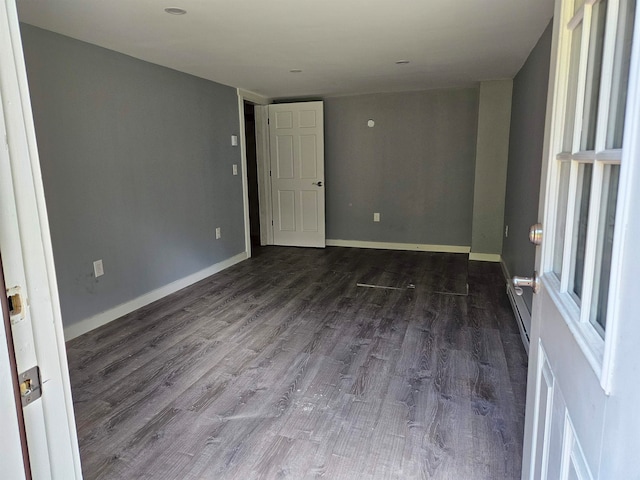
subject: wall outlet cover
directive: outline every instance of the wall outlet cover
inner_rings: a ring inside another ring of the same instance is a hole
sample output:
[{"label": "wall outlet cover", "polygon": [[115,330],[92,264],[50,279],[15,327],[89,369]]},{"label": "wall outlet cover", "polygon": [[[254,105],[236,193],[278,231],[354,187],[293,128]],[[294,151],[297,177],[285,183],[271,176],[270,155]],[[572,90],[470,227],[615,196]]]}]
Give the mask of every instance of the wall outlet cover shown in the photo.
[{"label": "wall outlet cover", "polygon": [[220,239],[221,237],[221,228],[219,227],[218,226],[215,230],[215,237],[216,239]]},{"label": "wall outlet cover", "polygon": [[374,216],[373,221],[376,222],[380,222],[380,213],[374,213]]}]

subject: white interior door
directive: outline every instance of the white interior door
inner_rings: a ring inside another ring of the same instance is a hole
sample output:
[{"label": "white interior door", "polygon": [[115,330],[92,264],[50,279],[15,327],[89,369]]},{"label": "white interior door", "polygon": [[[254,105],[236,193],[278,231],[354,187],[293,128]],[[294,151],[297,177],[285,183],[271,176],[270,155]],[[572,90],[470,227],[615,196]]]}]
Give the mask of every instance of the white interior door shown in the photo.
[{"label": "white interior door", "polygon": [[[631,101],[638,92],[638,43],[633,34],[636,15],[635,0],[556,0],[554,37],[545,152],[547,156],[542,183],[543,196],[539,215],[544,227],[544,240],[537,256],[536,267],[541,274],[540,289],[533,303],[522,479],[587,479],[640,478],[637,460],[630,457],[607,461],[604,451],[616,448],[602,441],[610,435],[624,451],[625,435],[611,435],[613,425],[609,411],[633,390],[624,391],[626,365],[640,365],[640,348],[622,358],[616,353],[627,340],[615,333],[623,329],[640,338],[637,312],[634,319],[621,315],[619,306],[636,300],[624,297],[616,286],[623,278],[623,265],[638,261],[637,247],[632,249],[622,227],[640,227],[640,218],[628,216],[633,189],[629,183],[639,158],[637,120],[640,116],[637,105]],[[640,423],[636,412],[627,407],[628,422]],[[623,476],[611,476],[614,471],[627,473]]]},{"label": "white interior door", "polygon": [[325,247],[325,214],[324,169],[323,102],[318,102],[293,103],[269,105],[270,148],[274,244],[279,245],[311,247]]},{"label": "white interior door", "polygon": [[[23,412],[32,478],[81,478],[80,462],[57,288],[46,209],[25,70],[16,7],[13,0],[0,3],[0,137],[3,141],[0,151],[0,247],[7,290],[1,294],[12,297],[10,316],[11,332],[3,332],[12,335],[18,373],[39,365],[42,396],[27,403]],[[17,448],[14,434],[6,438],[4,429],[0,434],[12,449]],[[4,478],[17,478],[6,472],[4,459],[0,464],[0,475]],[[4,424],[10,413],[3,409],[0,418]],[[1,389],[11,388],[2,377]]]}]

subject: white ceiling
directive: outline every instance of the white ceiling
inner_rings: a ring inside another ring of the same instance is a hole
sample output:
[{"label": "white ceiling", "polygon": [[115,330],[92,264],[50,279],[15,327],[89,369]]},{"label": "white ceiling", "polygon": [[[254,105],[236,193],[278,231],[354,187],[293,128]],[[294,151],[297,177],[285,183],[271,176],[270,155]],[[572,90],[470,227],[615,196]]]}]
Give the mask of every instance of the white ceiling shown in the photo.
[{"label": "white ceiling", "polygon": [[[272,98],[287,98],[415,90],[468,85],[478,81],[514,77],[553,15],[553,0],[17,0],[21,21],[148,61]],[[165,13],[165,7],[178,7],[188,10],[186,15],[176,16]],[[395,65],[398,60],[410,60],[409,65]],[[293,69],[301,69],[303,73],[289,73]]]}]

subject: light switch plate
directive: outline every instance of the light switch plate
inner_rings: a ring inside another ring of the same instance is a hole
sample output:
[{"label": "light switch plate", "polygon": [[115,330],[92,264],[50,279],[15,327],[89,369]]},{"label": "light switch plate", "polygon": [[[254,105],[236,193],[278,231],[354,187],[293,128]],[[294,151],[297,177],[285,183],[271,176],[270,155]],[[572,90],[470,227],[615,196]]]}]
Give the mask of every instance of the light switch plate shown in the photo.
[{"label": "light switch plate", "polygon": [[380,213],[374,213],[374,216],[373,221],[376,222],[380,222]]},{"label": "light switch plate", "polygon": [[102,259],[93,262],[94,274],[96,278],[101,276],[104,275],[103,263]]},{"label": "light switch plate", "polygon": [[238,146],[238,136],[236,135],[231,135],[231,145],[234,146]]},{"label": "light switch plate", "polygon": [[233,164],[233,176],[238,175],[238,171],[237,164]]},{"label": "light switch plate", "polygon": [[219,227],[218,226],[215,230],[215,237],[216,239],[220,239],[221,237],[221,228]]}]

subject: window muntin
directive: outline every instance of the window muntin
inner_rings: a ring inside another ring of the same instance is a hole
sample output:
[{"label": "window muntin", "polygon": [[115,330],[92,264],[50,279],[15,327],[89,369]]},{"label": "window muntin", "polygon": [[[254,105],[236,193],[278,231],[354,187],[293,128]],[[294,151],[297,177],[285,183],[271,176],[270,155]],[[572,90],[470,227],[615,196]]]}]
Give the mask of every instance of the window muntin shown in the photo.
[{"label": "window muntin", "polygon": [[602,350],[606,322],[619,174],[622,155],[624,120],[635,12],[635,0],[587,0],[576,1],[565,23],[564,83],[560,97],[563,103],[564,120],[555,144],[557,157],[555,176],[558,188],[555,204],[555,232],[553,236],[553,252],[545,269],[553,272],[559,281],[556,285],[562,301],[574,306],[566,309],[574,321],[591,330],[585,339],[599,339]]}]

